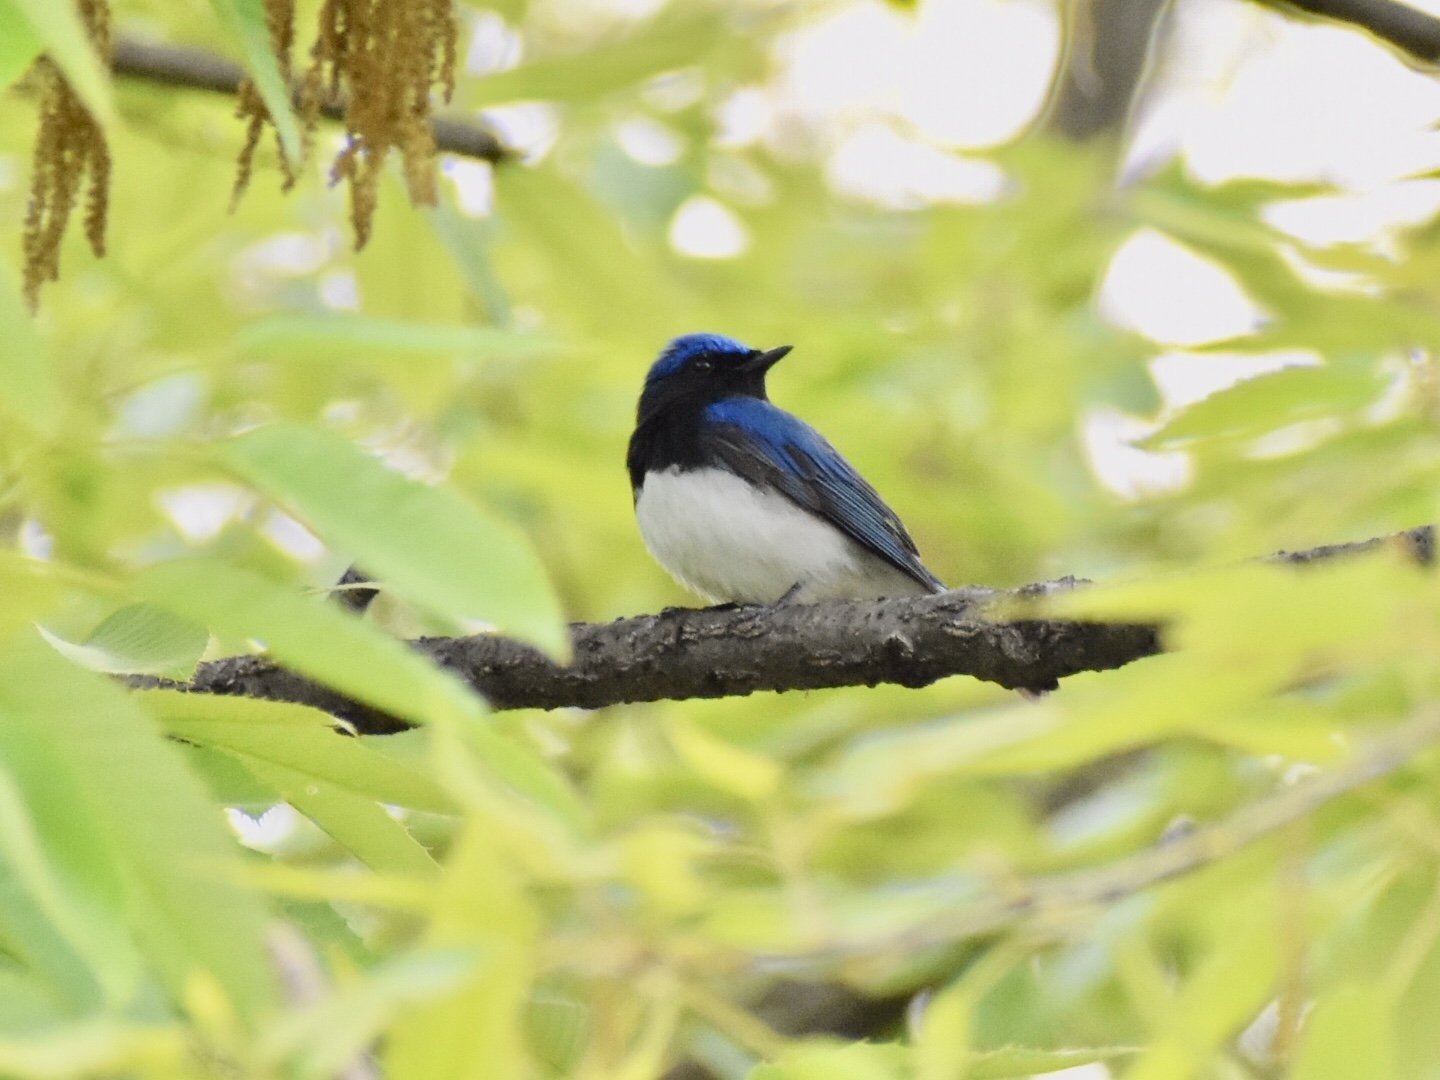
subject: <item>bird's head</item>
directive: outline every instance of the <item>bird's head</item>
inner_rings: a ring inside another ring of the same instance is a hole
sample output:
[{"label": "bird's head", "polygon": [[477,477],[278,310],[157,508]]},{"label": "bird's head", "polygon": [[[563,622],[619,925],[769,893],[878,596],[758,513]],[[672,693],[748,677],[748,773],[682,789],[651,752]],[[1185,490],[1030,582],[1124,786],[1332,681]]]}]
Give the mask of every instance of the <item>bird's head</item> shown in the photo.
[{"label": "bird's head", "polygon": [[705,404],[738,394],[766,399],[765,376],[769,369],[792,349],[787,345],[764,351],[751,348],[732,338],[717,334],[697,333],[678,337],[669,343],[649,370],[640,402],[641,418],[668,405],[686,402]]}]

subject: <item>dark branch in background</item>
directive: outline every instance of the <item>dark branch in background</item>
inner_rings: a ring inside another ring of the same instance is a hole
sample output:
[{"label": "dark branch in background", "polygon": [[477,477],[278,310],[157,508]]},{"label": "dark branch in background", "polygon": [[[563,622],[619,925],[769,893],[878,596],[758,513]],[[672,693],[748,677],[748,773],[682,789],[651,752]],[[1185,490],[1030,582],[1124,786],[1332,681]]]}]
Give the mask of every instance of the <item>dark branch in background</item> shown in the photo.
[{"label": "dark branch in background", "polygon": [[[769,607],[678,609],[601,624],[573,624],[574,660],[564,668],[524,643],[493,635],[421,639],[412,644],[476,689],[495,709],[580,707],[589,709],[654,700],[743,696],[759,691],[807,690],[888,683],[918,688],[953,675],[968,675],[1013,689],[1052,690],[1067,675],[1116,668],[1161,651],[1161,630],[1154,625],[1034,618],[993,619],[987,616],[1000,602],[1025,603],[1084,583],[1069,579],[1007,591],[969,587],[934,596],[873,602],[847,601]],[[303,703],[323,710],[352,723],[363,734],[403,730],[405,722],[348,699],[260,656],[230,657],[202,664],[185,690]],[[1281,561],[1301,563],[1371,550],[1386,541],[1369,540],[1273,557]],[[1433,531],[1426,526],[1395,537],[1417,561],[1430,562],[1434,549]],[[153,678],[135,678],[134,687],[161,685]]]},{"label": "dark branch in background", "polygon": [[358,614],[363,614],[379,594],[379,588],[371,587],[372,581],[357,567],[351,564],[343,574],[330,594],[339,603]]},{"label": "dark branch in background", "polygon": [[[1073,6],[1066,51],[1058,75],[1048,122],[1051,129],[1080,142],[1115,130],[1123,124],[1144,74],[1152,40],[1165,19],[1166,0],[1082,0]],[[1402,53],[1410,61],[1428,65],[1440,64],[1440,19],[1395,0],[1257,0],[1287,15],[1343,23],[1364,31]]]},{"label": "dark branch in background", "polygon": [[[121,37],[115,44],[112,68],[116,76],[168,86],[236,96],[247,73],[241,65],[227,58],[198,49],[141,42]],[[436,145],[441,151],[495,163],[514,157],[514,152],[502,144],[492,132],[473,122],[455,118],[437,117],[433,122]],[[343,121],[344,102],[329,100],[322,103],[319,114],[332,121]]]},{"label": "dark branch in background", "polygon": [[1406,54],[1410,59],[1427,64],[1440,63],[1440,19],[1406,5],[1388,0],[1260,0],[1265,4],[1285,13],[1313,16],[1345,23],[1367,31],[1375,37]]}]

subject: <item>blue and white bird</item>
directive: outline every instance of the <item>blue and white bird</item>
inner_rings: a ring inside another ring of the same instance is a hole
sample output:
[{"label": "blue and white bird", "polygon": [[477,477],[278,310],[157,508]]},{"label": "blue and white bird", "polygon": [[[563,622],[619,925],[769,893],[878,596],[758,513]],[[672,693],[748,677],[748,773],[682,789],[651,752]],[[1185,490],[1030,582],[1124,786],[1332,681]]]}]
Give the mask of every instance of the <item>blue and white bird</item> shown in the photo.
[{"label": "blue and white bird", "polygon": [[689,334],[671,341],[648,372],[627,457],[639,528],[648,551],[680,584],[714,602],[768,604],[780,601],[810,602],[824,599],[896,597],[942,592],[945,587],[920,561],[917,548],[899,518],[849,463],[814,428],[769,402],[764,384],[767,371],[791,350],[788,345],[761,352],[720,334]]}]

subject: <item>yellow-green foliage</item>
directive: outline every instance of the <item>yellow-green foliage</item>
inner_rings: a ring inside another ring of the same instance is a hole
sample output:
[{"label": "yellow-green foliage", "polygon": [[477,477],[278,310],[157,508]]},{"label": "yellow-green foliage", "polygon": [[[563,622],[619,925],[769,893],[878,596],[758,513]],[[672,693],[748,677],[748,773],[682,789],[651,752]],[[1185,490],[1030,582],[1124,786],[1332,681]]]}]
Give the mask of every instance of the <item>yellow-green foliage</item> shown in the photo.
[{"label": "yellow-green foliage", "polygon": [[[576,29],[551,5],[497,5],[530,32],[523,65],[456,85],[455,107],[546,99],[562,106],[559,142],[540,162],[499,168],[492,217],[467,218],[443,179],[435,208],[411,207],[399,168],[386,170],[369,246],[350,251],[345,200],[312,161],[288,195],[257,181],[232,217],[224,214],[245,129],[228,101],[88,78],[83,42],[42,16],[55,0],[0,0],[0,73],[15,79],[43,45],[104,124],[113,168],[108,256],[97,262],[74,234],[35,321],[23,311],[18,268],[38,99],[23,89],[0,96],[0,1075],[330,1078],[369,1048],[394,1080],[648,1079],[688,1056],[727,1080],[874,1080],[1022,1076],[1099,1060],[1131,1077],[1432,1077],[1440,1067],[1440,761],[1426,749],[1440,708],[1440,582],[1397,552],[1302,570],[1246,562],[1251,555],[1388,533],[1436,518],[1440,236],[1428,225],[1402,236],[1394,260],[1356,249],[1296,250],[1261,222],[1266,203],[1307,193],[1254,182],[1204,190],[1173,170],[1115,191],[1111,151],[1028,139],[993,154],[1012,190],[994,205],[886,212],[833,195],[816,163],[714,144],[715,103],[760,77],[795,11],[675,2],[648,21]],[[889,498],[947,582],[1005,585],[1078,572],[1107,583],[1069,601],[1085,615],[1163,619],[1173,654],[1076,679],[1037,705],[973,681],[500,716],[398,640],[487,622],[563,653],[562,618],[598,620],[687,602],[642,551],[621,459],[643,370],[668,335],[701,328],[797,350],[773,376],[772,396],[821,427]],[[1088,470],[1077,431],[1087,410],[1107,406],[1154,418],[1153,344],[1101,321],[1093,300],[1109,255],[1144,223],[1229,267],[1270,320],[1230,349],[1316,349],[1325,366],[1258,377],[1166,418],[1146,445],[1191,454],[1193,481],[1180,493],[1129,503],[1106,493]],[[422,725],[404,736],[348,738],[300,706],[123,689],[99,672],[174,674],[261,642],[284,663]],[[859,1038],[792,1037],[759,1002],[782,977],[918,1004]],[[262,7],[128,0],[113,4],[114,27],[247,56],[229,26],[264,26]],[[753,196],[736,204],[753,242],[738,259],[687,261],[666,247],[670,213],[718,179]],[[357,555],[391,584],[387,610],[362,622],[317,595]],[[675,164],[645,167],[619,151],[616,121],[657,117],[685,141]],[[244,849],[221,814],[256,815],[284,801],[299,817],[283,839]],[[179,530],[170,509],[198,491],[222,510],[211,529]],[[1147,889],[1166,829],[1198,866]],[[308,562],[277,542],[294,518],[330,545]],[[1368,290],[1321,291],[1298,264],[1362,275]],[[699,95],[659,93],[653,77],[682,68]],[[407,481],[365,450],[384,450],[416,475]],[[358,311],[326,307],[353,282]],[[300,4],[298,49],[319,6]]]}]

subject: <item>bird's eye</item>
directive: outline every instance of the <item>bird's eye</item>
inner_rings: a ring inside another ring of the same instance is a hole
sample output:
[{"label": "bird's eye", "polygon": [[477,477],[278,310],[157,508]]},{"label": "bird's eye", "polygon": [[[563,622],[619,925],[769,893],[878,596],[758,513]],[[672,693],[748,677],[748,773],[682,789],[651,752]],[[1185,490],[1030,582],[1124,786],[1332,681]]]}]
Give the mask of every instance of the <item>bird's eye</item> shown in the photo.
[{"label": "bird's eye", "polygon": [[694,370],[703,373],[707,373],[713,370],[713,361],[706,359],[700,359],[695,362],[694,366]]}]

